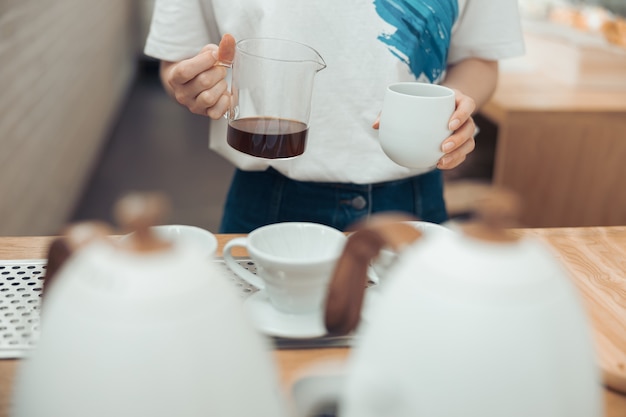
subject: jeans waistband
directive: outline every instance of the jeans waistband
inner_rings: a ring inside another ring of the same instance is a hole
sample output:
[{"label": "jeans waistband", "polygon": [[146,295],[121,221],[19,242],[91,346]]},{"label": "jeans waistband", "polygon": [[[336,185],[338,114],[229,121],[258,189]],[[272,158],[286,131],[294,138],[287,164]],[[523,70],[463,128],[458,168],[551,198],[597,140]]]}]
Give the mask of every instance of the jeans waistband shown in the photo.
[{"label": "jeans waistband", "polygon": [[287,179],[285,180],[303,183],[311,183],[317,186],[338,189],[357,191],[365,191],[377,188],[383,188],[387,186],[397,186],[405,183],[409,183],[415,180],[433,173],[435,170],[414,176],[401,179],[367,184],[346,183],[338,182],[331,182],[303,181],[291,179],[287,177],[278,171],[271,167],[264,171],[268,174],[277,176]]}]

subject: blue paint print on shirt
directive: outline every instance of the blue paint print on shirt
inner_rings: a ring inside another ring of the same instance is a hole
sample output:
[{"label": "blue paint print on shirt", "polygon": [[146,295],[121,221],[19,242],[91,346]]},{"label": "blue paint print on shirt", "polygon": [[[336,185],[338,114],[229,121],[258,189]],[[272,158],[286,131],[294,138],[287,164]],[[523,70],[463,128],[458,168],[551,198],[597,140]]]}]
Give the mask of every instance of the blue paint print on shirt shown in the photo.
[{"label": "blue paint print on shirt", "polygon": [[412,73],[418,78],[423,74],[432,82],[436,82],[445,71],[452,27],[458,16],[458,7],[457,0],[373,0],[378,15],[397,30],[393,33],[382,34],[377,38],[385,43],[393,54],[408,65]]}]

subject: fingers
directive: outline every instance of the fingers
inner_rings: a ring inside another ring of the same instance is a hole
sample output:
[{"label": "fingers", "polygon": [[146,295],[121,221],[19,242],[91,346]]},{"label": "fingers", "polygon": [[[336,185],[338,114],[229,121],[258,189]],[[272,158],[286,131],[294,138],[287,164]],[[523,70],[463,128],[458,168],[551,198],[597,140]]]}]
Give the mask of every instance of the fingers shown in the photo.
[{"label": "fingers", "polygon": [[173,67],[170,73],[168,82],[173,86],[185,84],[193,79],[201,73],[210,69],[214,66],[216,60],[210,50],[202,50],[199,54],[186,60],[181,61]]},{"label": "fingers", "polygon": [[379,129],[380,125],[380,112],[376,119],[372,125],[372,128],[375,129]]},{"label": "fingers", "polygon": [[450,130],[455,131],[461,126],[469,119],[476,109],[476,105],[474,100],[470,97],[465,95],[458,90],[454,90],[455,92],[455,110],[450,118],[449,126],[448,126]]},{"label": "fingers", "polygon": [[454,89],[455,93],[455,110],[450,118],[449,124],[448,128],[455,132],[443,142],[441,149],[445,154],[439,161],[437,165],[438,169],[450,169],[454,168],[463,162],[469,153],[473,151],[475,147],[474,133],[476,128],[473,120],[471,116],[476,109],[475,101],[458,90]]},{"label": "fingers", "polygon": [[[228,95],[228,85],[225,79],[227,71],[226,68],[219,66],[212,66],[207,70],[201,72],[185,83],[177,83],[173,81],[169,82],[174,96],[178,103],[186,107],[195,114],[208,115],[208,109],[217,104],[224,95]],[[172,72],[180,71],[175,67]],[[216,117],[221,117],[223,113]]]},{"label": "fingers", "polygon": [[222,38],[219,45],[218,52],[218,62],[227,66],[231,66],[234,59],[235,53],[236,42],[233,36],[229,34],[225,34]]},{"label": "fingers", "polygon": [[[201,74],[193,80],[184,86],[181,86],[176,92],[175,96],[177,101],[189,108],[189,110],[196,114],[209,115],[209,109],[219,103],[223,96],[228,96],[228,85],[224,78],[215,78],[215,71],[211,70]],[[223,112],[216,117],[218,118],[222,116]],[[217,112],[212,110],[211,115]]]},{"label": "fingers", "polygon": [[181,61],[172,67],[168,74],[166,79],[176,100],[182,105],[186,106],[192,113],[208,116],[215,119],[220,118],[229,107],[230,97],[228,90],[228,85],[225,80],[227,73],[226,67],[231,65],[235,52],[235,38],[227,34],[222,39],[219,46],[212,44],[207,45],[195,56],[189,59]]},{"label": "fingers", "polygon": [[438,169],[452,169],[459,165],[466,159],[467,155],[473,151],[475,147],[475,142],[474,138],[475,126],[473,119],[470,117],[457,131],[445,140],[442,145],[442,151],[446,153],[439,161],[437,165]]},{"label": "fingers", "polygon": [[212,52],[210,53],[217,52],[218,48],[218,46],[214,44],[207,44],[201,49],[200,53],[207,52]]},{"label": "fingers", "polygon": [[230,106],[230,94],[223,94],[213,106],[207,107],[205,114],[213,119],[218,119],[222,117],[226,113]]}]

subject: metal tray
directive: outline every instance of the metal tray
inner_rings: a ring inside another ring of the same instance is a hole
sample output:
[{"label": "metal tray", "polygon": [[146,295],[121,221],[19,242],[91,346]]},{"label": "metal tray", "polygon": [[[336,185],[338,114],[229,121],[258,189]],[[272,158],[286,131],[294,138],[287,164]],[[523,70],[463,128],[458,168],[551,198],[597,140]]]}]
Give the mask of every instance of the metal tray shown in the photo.
[{"label": "metal tray", "polygon": [[[35,259],[31,260],[7,260],[0,261],[0,359],[15,358],[21,358],[35,345],[39,337],[40,309],[43,282],[47,261],[43,259]],[[257,288],[242,280],[228,269],[223,260],[217,258],[215,262],[228,273],[224,275],[229,277],[240,291],[242,297],[246,298],[256,292]],[[237,261],[251,272],[256,273],[256,268],[253,262],[247,258],[243,258]]]}]

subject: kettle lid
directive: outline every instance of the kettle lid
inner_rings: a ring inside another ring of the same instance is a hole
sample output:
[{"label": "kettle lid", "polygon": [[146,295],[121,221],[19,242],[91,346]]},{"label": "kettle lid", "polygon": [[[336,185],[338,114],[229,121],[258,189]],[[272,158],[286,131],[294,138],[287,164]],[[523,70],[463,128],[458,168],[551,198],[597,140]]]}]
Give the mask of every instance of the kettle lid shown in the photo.
[{"label": "kettle lid", "polygon": [[171,249],[173,243],[159,238],[150,228],[161,222],[170,208],[165,196],[160,193],[135,193],[127,194],[117,202],[114,208],[114,215],[123,232],[131,232],[127,239],[115,240],[110,237],[115,234],[112,227],[105,223],[96,221],[81,222],[70,225],[63,230],[62,236],[53,240],[48,248],[47,265],[42,295],[44,298],[55,279],[59,271],[70,258],[77,255],[85,248],[97,242],[113,247],[128,254],[138,254],[161,253]]}]

